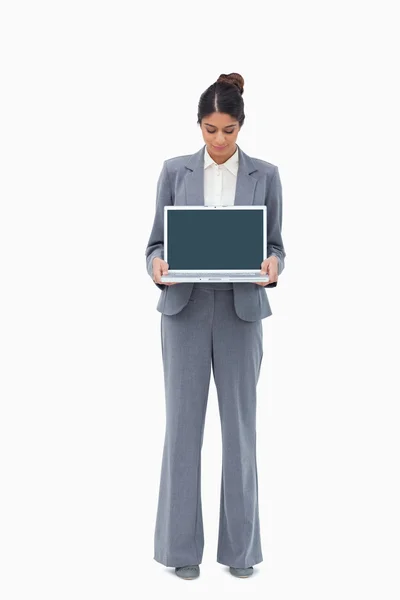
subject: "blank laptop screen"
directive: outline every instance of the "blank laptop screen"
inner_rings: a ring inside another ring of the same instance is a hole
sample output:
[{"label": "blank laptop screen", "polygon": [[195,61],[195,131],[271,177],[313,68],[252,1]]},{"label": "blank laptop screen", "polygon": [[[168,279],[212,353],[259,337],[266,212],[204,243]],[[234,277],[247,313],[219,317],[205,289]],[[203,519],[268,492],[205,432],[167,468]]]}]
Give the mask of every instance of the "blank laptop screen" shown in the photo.
[{"label": "blank laptop screen", "polygon": [[239,270],[259,270],[262,262],[266,257],[263,244],[263,229],[264,209],[222,209],[214,208],[212,209],[189,209],[167,210],[168,227],[167,260],[170,270],[222,270],[226,269]]}]

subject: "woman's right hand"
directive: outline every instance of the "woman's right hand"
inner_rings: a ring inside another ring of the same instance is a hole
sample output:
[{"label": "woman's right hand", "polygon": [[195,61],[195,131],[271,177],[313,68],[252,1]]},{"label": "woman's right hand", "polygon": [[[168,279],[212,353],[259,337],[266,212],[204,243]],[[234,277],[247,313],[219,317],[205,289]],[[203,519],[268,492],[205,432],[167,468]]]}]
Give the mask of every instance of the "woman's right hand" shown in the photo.
[{"label": "woman's right hand", "polygon": [[168,286],[173,285],[180,282],[162,282],[160,279],[162,275],[167,275],[169,264],[161,258],[157,257],[153,259],[152,267],[153,265],[153,280],[159,284]]}]

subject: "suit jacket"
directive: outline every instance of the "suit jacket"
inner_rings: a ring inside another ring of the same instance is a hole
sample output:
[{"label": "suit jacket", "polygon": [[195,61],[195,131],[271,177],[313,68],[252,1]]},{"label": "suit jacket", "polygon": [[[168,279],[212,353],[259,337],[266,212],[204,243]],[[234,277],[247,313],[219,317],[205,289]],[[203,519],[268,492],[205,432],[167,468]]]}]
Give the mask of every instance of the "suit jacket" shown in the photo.
[{"label": "suit jacket", "polygon": [[[204,157],[205,145],[199,151],[191,155],[178,156],[165,160],[157,184],[155,217],[145,253],[147,271],[154,283],[162,291],[156,310],[167,315],[174,315],[185,307],[191,294],[194,283],[180,283],[170,286],[154,282],[152,262],[155,257],[164,258],[164,205],[204,205]],[[278,276],[282,273],[286,254],[284,248],[281,234],[282,226],[282,187],[277,166],[263,160],[249,157],[238,145],[239,161],[234,205],[267,205],[267,258],[274,254],[278,259]],[[251,283],[234,282],[233,286],[235,310],[239,318],[248,321],[255,321],[272,315],[266,288],[276,287],[277,282],[262,286]]]}]

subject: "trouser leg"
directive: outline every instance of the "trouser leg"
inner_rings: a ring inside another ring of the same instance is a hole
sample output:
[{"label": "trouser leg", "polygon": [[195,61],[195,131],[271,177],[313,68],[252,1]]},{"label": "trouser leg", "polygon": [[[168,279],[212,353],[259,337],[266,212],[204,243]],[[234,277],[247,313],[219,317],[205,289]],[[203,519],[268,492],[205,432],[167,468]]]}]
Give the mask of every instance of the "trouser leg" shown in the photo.
[{"label": "trouser leg", "polygon": [[166,425],[161,471],[158,504],[154,540],[154,559],[167,566],[181,566],[201,563],[204,545],[203,522],[201,500],[201,452],[211,371],[211,326],[213,311],[213,297],[209,294],[203,294],[201,300],[192,298],[184,309],[179,313],[171,316],[161,314],[161,336],[165,389]]},{"label": "trouser leg", "polygon": [[249,322],[240,319],[234,310],[233,293],[220,291],[215,294],[214,314],[212,332],[212,366],[217,391],[221,423],[223,455],[222,464],[219,531],[217,557],[217,562],[234,567],[245,567],[252,566],[263,560],[260,535],[258,496],[258,481],[256,451],[256,390],[263,354],[263,332],[261,320]]}]

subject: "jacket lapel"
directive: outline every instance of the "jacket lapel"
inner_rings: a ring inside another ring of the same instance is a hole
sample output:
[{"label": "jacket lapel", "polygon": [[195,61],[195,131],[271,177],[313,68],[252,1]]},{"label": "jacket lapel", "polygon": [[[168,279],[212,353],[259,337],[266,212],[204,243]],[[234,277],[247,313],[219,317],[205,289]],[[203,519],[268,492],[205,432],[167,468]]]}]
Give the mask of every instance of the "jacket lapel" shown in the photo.
[{"label": "jacket lapel", "polygon": [[[204,159],[205,145],[199,151],[190,156],[185,165],[187,172],[184,179],[185,185],[185,197],[187,205],[204,205]],[[251,175],[258,170],[250,157],[242,151],[238,145],[239,160],[234,205],[249,205],[253,204],[257,178]]]}]

